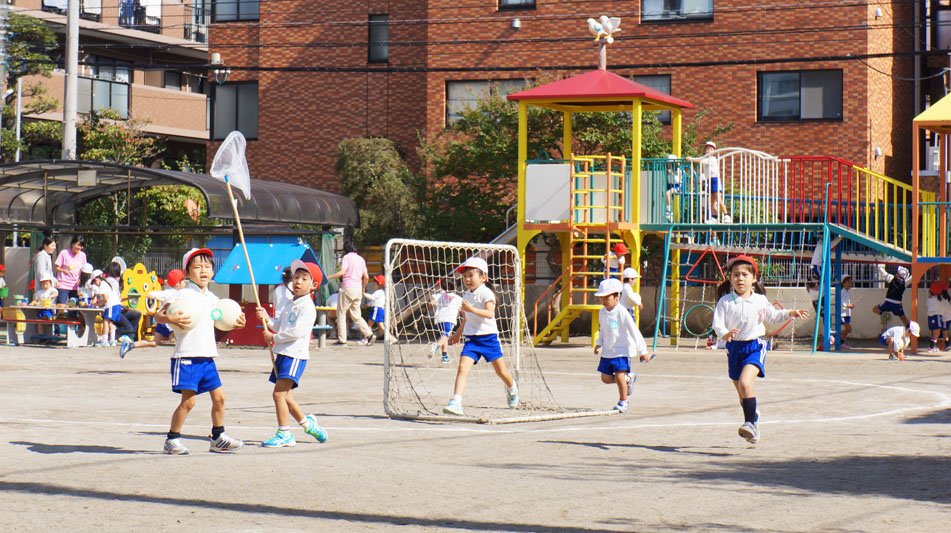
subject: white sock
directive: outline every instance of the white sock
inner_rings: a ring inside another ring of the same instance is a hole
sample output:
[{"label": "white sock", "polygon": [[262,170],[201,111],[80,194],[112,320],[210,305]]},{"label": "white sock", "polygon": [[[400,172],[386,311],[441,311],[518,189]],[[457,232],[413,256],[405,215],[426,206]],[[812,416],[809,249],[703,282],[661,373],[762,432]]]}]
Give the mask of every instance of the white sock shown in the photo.
[{"label": "white sock", "polygon": [[309,425],[310,422],[308,418],[306,417],[299,421],[299,425],[305,428]]},{"label": "white sock", "polygon": [[507,388],[507,391],[511,394],[517,394],[518,392],[518,387],[517,383],[515,384],[513,384],[513,386],[509,388]]},{"label": "white sock", "polygon": [[462,396],[460,395],[455,395],[452,397],[452,401],[461,404],[462,400]]},{"label": "white sock", "polygon": [[282,432],[290,432],[291,430],[290,426],[279,426],[278,430]]}]

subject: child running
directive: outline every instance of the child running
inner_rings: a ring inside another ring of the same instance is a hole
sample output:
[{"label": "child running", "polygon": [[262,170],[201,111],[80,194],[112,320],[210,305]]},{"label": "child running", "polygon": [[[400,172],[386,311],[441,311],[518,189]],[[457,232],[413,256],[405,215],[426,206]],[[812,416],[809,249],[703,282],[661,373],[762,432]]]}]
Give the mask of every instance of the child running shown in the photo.
[{"label": "child running", "polygon": [[655,358],[655,354],[648,353],[646,346],[646,342],[643,336],[637,327],[637,322],[635,311],[643,308],[642,298],[638,293],[634,291],[634,283],[641,275],[634,269],[629,267],[622,270],[622,275],[623,285],[619,303],[628,311],[635,323],[634,336],[638,353],[640,357],[640,362],[645,363],[649,362]]},{"label": "child running", "polygon": [[846,344],[846,340],[851,333],[852,329],[851,321],[852,317],[852,310],[854,306],[851,301],[850,291],[853,285],[853,280],[850,275],[846,274],[841,277],[840,286],[841,310],[841,341],[840,348],[844,350],[848,350],[852,348]]},{"label": "child running", "polygon": [[897,326],[887,329],[880,337],[880,343],[888,348],[890,362],[895,360],[902,361],[905,359],[904,349],[911,345],[911,336],[918,338],[920,334],[920,325],[916,322],[910,321],[908,327],[901,326]]},{"label": "child running", "polygon": [[639,352],[642,362],[647,356],[647,349],[630,313],[619,302],[623,290],[621,281],[612,277],[601,281],[595,296],[600,298],[602,307],[599,311],[599,334],[593,353],[601,357],[598,367],[602,383],[617,386],[619,394],[619,401],[612,409],[624,413],[628,412],[628,398],[632,391],[637,375],[631,371],[630,358],[635,351]]},{"label": "child running", "polygon": [[884,302],[874,307],[873,312],[878,315],[887,312],[899,317],[905,327],[909,326],[909,320],[905,315],[902,304],[903,294],[912,276],[906,267],[899,267],[895,275],[889,274],[883,265],[879,265],[879,271],[884,278],[887,284],[886,294]]},{"label": "child running", "polygon": [[765,297],[765,290],[758,280],[758,271],[755,259],[741,254],[727,262],[728,279],[719,286],[717,292],[719,299],[714,312],[713,327],[718,337],[727,343],[729,376],[738,393],[744,416],[744,423],[738,430],[738,434],[752,444],[758,443],[760,436],[758,426],[759,416],[753,384],[756,377],[765,377],[766,343],[761,339],[765,334],[764,322],[778,323],[791,318],[807,318],[807,310],[778,310]]},{"label": "child running", "polygon": [[516,408],[519,402],[518,387],[505,365],[498,337],[499,331],[495,320],[496,298],[494,293],[486,284],[488,280],[488,266],[484,259],[477,257],[471,257],[455,270],[462,273],[464,286],[468,289],[464,294],[461,306],[463,313],[462,327],[453,334],[449,341],[450,345],[458,343],[463,334],[467,337],[461,353],[454,386],[454,396],[443,409],[443,413],[464,416],[462,397],[466,387],[468,374],[481,357],[492,365],[496,373],[505,384],[508,408]]},{"label": "child running", "polygon": [[379,337],[383,337],[385,331],[384,327],[385,313],[385,286],[386,278],[382,275],[374,275],[373,279],[378,288],[373,292],[365,295],[367,302],[371,309],[368,324],[371,330],[379,330]]},{"label": "child running", "polygon": [[273,351],[277,356],[274,364],[277,374],[272,370],[268,380],[275,384],[272,395],[275,405],[278,427],[274,436],[261,443],[264,448],[295,447],[296,441],[289,424],[289,416],[293,417],[307,433],[323,444],[328,438],[327,430],[318,425],[315,414],[306,415],[292,396],[292,389],[297,388],[309,359],[309,345],[317,314],[311,292],[318,289],[324,277],[317,264],[295,260],[291,262],[293,300],[273,322],[263,307],[257,307],[257,316],[265,326],[264,335],[266,341],[273,346]]},{"label": "child running", "polygon": [[116,337],[117,324],[121,319],[122,310],[121,299],[122,286],[120,264],[112,262],[103,276],[99,286],[100,295],[99,297],[104,309],[102,314],[103,320],[103,337],[98,346],[109,346],[114,347],[118,345]]},{"label": "child running", "polygon": [[430,358],[434,356],[437,349],[441,350],[441,362],[447,364],[451,362],[447,350],[450,336],[457,323],[463,300],[460,296],[450,291],[450,281],[448,277],[440,280],[439,285],[440,290],[433,295],[434,319],[439,331],[439,340],[431,347]]},{"label": "child running", "polygon": [[[213,253],[207,248],[192,248],[183,257],[183,268],[189,281],[183,291],[194,291],[204,305],[186,312],[181,310],[172,315],[166,313],[168,306],[164,306],[155,316],[156,322],[170,324],[182,330],[181,334],[176,333],[176,344],[171,360],[172,391],[181,395],[180,402],[173,413],[163,452],[172,455],[185,455],[190,452],[181,441],[181,431],[188,415],[195,406],[198,395],[208,392],[212,402],[211,416],[212,430],[209,448],[211,452],[226,453],[235,451],[243,446],[243,441],[227,436],[224,429],[225,397],[214,359],[218,356],[213,320],[210,313],[219,299],[208,288],[214,274]],[[243,312],[236,322],[236,329],[244,328],[246,320]]]},{"label": "child running", "polygon": [[[168,342],[175,333],[165,324],[157,323],[154,329],[153,340],[143,340],[133,341],[128,335],[123,335],[120,339],[120,358],[124,358],[131,349],[138,348],[156,347],[158,344]],[[168,272],[165,282],[167,289],[148,293],[148,298],[155,300],[161,305],[167,304],[174,300],[180,290],[184,289],[186,285],[185,272],[179,269],[173,269]]]}]

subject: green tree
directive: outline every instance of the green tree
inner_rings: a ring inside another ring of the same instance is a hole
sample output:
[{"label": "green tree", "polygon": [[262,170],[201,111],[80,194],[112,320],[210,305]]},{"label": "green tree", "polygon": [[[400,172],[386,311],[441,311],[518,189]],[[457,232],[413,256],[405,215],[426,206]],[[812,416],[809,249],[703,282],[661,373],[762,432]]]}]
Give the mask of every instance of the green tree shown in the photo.
[{"label": "green tree", "polygon": [[33,17],[15,14],[11,14],[8,18],[8,24],[6,49],[8,69],[6,82],[8,87],[15,85],[17,78],[22,76],[35,75],[49,76],[54,66],[50,54],[57,46],[55,33],[42,21]]},{"label": "green tree", "polygon": [[149,122],[132,118],[124,121],[115,110],[105,109],[92,112],[78,126],[79,140],[79,159],[110,162],[126,165],[138,165],[151,163],[162,151],[162,146],[157,138],[148,135],[141,129]]},{"label": "green tree", "polygon": [[390,238],[400,236],[414,236],[418,230],[418,203],[414,193],[416,178],[409,170],[392,141],[381,138],[352,138],[343,140],[338,146],[337,153],[336,173],[342,185],[343,193],[353,199],[359,209],[360,225],[353,236],[361,243],[367,245],[383,244]]}]

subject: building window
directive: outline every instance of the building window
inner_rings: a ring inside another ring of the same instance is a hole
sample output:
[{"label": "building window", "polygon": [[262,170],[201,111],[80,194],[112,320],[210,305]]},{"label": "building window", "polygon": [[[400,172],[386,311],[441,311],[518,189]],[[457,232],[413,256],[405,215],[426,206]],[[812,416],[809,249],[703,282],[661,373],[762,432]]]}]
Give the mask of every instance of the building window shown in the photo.
[{"label": "building window", "polygon": [[164,87],[168,89],[181,90],[183,85],[182,78],[182,73],[177,71],[164,71]]},{"label": "building window", "polygon": [[372,63],[375,62],[388,62],[388,15],[383,15],[370,15],[368,23],[368,61]]},{"label": "building window", "polygon": [[[671,75],[643,75],[641,76],[633,76],[632,80],[643,85],[661,92],[665,94],[671,94]],[[671,115],[670,111],[662,111],[658,113],[658,120],[663,124],[670,124],[671,120]]]},{"label": "building window", "polygon": [[533,9],[537,6],[535,0],[499,0],[498,5],[499,10],[514,9]]},{"label": "building window", "polygon": [[446,81],[446,124],[448,125],[460,119],[465,111],[477,107],[479,102],[488,98],[495,91],[501,98],[509,94],[526,88],[530,81],[522,79],[512,79],[510,80],[454,81]]},{"label": "building window", "polygon": [[213,103],[213,140],[223,139],[232,131],[240,131],[247,139],[255,139],[258,135],[258,82],[242,82],[240,83],[229,83],[218,85],[214,88]]},{"label": "building window", "polygon": [[[81,0],[79,16],[83,19],[99,22],[101,20],[102,8],[102,4],[101,0]],[[42,10],[49,12],[65,15],[67,14],[67,8],[68,0],[43,0],[42,5]]]},{"label": "building window", "polygon": [[207,8],[209,0],[191,0],[191,13],[190,18],[186,13],[187,21],[183,26],[185,39],[201,43],[206,43],[208,35],[207,21]]},{"label": "building window", "polygon": [[129,103],[129,83],[83,77],[79,77],[77,87],[78,98],[77,103],[77,113],[84,113],[97,112],[107,109],[113,109],[123,119],[128,119]]},{"label": "building window", "polygon": [[814,70],[810,71],[765,72],[758,73],[758,121],[831,120],[839,120],[843,119],[842,110],[843,80],[842,70]]},{"label": "building window", "polygon": [[713,18],[713,0],[642,0],[642,12],[641,19],[646,22],[655,21],[701,20]]},{"label": "building window", "polygon": [[260,15],[259,4],[259,0],[215,0],[213,6],[213,13],[212,22],[227,22],[253,20],[259,20]]},{"label": "building window", "polygon": [[120,0],[119,7],[119,25],[123,27],[156,33],[160,33],[162,24],[162,0]]}]

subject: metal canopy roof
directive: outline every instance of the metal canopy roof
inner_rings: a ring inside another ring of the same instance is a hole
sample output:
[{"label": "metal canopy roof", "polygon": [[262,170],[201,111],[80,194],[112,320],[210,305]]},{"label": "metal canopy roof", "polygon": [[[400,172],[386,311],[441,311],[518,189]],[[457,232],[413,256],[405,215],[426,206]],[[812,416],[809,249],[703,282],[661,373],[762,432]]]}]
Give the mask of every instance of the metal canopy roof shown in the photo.
[{"label": "metal canopy roof", "polygon": [[[201,191],[207,200],[207,216],[213,218],[234,219],[225,183],[208,175],[129,166],[95,161],[43,160],[0,165],[0,224],[17,224],[38,226],[75,225],[76,208],[91,200],[117,192],[162,185],[190,185]],[[242,222],[276,222],[288,224],[306,224],[339,227],[355,226],[358,222],[357,208],[351,199],[332,193],[291,184],[251,179],[251,200],[246,201],[239,190],[235,195]]]}]

